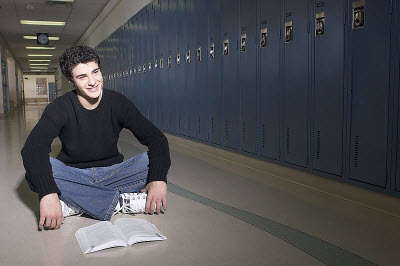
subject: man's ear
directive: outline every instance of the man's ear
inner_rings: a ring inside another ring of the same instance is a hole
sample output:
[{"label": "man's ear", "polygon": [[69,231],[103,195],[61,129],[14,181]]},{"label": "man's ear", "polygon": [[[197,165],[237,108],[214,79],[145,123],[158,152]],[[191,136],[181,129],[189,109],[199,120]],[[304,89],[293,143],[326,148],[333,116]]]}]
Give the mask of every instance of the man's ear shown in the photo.
[{"label": "man's ear", "polygon": [[69,83],[73,86],[75,85],[73,81],[74,80],[67,78],[69,79],[67,79]]}]

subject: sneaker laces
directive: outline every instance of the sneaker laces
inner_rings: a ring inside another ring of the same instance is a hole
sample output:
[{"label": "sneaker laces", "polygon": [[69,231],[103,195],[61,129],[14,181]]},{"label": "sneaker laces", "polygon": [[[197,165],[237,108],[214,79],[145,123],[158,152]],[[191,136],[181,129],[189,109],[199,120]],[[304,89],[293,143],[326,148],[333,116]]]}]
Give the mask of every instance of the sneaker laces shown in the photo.
[{"label": "sneaker laces", "polygon": [[132,214],[136,213],[140,213],[145,211],[145,206],[146,204],[147,194],[144,192],[141,193],[124,193],[120,194],[119,204],[119,208],[117,204],[117,206],[114,212],[114,215],[119,212]]},{"label": "sneaker laces", "polygon": [[76,215],[82,215],[82,212],[81,212],[73,207],[64,202],[65,201],[60,200],[60,201],[62,208],[63,217],[66,217]]}]

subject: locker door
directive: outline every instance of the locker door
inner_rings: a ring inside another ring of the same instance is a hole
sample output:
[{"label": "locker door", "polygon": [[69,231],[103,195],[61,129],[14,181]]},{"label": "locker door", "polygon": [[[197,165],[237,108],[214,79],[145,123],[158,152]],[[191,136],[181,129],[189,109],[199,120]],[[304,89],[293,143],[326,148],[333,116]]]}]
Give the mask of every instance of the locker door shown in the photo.
[{"label": "locker door", "polygon": [[185,23],[181,23],[185,21],[185,0],[178,0],[176,15],[177,22],[177,45],[176,50],[174,55],[175,57],[176,74],[175,78],[176,90],[176,95],[175,95],[177,107],[177,133],[183,134],[184,125],[183,116],[184,112],[186,112],[184,109],[184,104],[183,95],[185,92],[185,80],[186,66],[184,58],[185,54],[185,45],[186,41],[185,36]]},{"label": "locker door", "polygon": [[240,22],[239,29],[240,33],[239,46],[239,61],[238,74],[239,88],[241,100],[241,108],[240,141],[239,141],[241,150],[255,154],[256,152],[256,147],[257,107],[257,44],[256,38],[257,16],[257,0],[240,0]]},{"label": "locker door", "polygon": [[143,75],[144,97],[145,108],[144,109],[144,114],[147,119],[149,119],[150,104],[151,98],[151,94],[150,81],[149,76],[150,74],[148,66],[148,62],[150,57],[150,49],[151,41],[150,43],[149,24],[149,10],[146,6],[144,9],[144,15],[143,19],[144,25],[143,29],[144,33],[143,40],[143,60],[142,65]]},{"label": "locker door", "polygon": [[160,93],[161,93],[161,89],[159,85],[159,68],[160,48],[159,41],[160,31],[159,29],[160,25],[159,21],[160,13],[160,8],[158,0],[153,2],[154,10],[154,58],[152,62],[153,67],[154,81],[153,85],[154,87],[155,103],[155,107],[154,124],[160,127],[159,113],[160,111],[160,102],[161,98]]},{"label": "locker door", "polygon": [[168,83],[168,98],[169,126],[168,130],[175,133],[177,132],[178,124],[178,111],[176,97],[176,85],[175,81],[176,69],[175,55],[177,40],[177,24],[179,23],[176,16],[177,4],[177,0],[169,0],[169,8],[168,15],[169,19],[168,36],[168,56],[167,61]]},{"label": "locker door", "polygon": [[196,20],[195,51],[194,51],[196,68],[195,76],[196,114],[197,114],[195,126],[196,130],[196,138],[203,140],[208,140],[207,136],[208,112],[208,101],[207,76],[207,25],[208,21],[207,10],[207,1],[195,1]]},{"label": "locker door", "polygon": [[309,104],[308,100],[309,92],[309,47],[308,0],[285,0],[284,19],[284,68],[283,72],[284,76],[284,97],[283,118],[284,158],[284,162],[306,167],[308,163],[308,120]]},{"label": "locker door", "polygon": [[[390,32],[391,26],[390,1],[369,0],[367,1],[349,1],[350,19],[350,41],[351,64],[350,68],[351,74],[350,84],[351,94],[351,128],[350,179],[356,180],[381,187],[386,187],[387,181],[387,169],[388,113],[390,77],[389,72],[390,60]],[[356,21],[353,24],[353,13]]]},{"label": "locker door", "polygon": [[318,170],[336,175],[341,176],[343,172],[343,150],[344,90],[344,2],[339,0],[325,0],[322,6],[319,1],[315,1],[315,10],[313,18],[314,52],[314,105],[313,116],[314,120],[313,141],[313,168]]},{"label": "locker door", "polygon": [[134,83],[133,92],[133,99],[135,104],[138,109],[139,107],[139,89],[140,89],[138,80],[138,60],[139,56],[138,43],[139,42],[138,38],[139,34],[138,35],[139,27],[139,15],[137,14],[134,19],[133,36],[133,48],[134,52],[133,65],[133,85]]},{"label": "locker door", "polygon": [[147,8],[148,8],[148,57],[146,63],[147,63],[148,79],[149,101],[148,118],[150,121],[154,121],[154,112],[155,108],[154,95],[154,70],[153,66],[154,58],[154,8],[153,4],[149,4]]},{"label": "locker door", "polygon": [[237,34],[238,24],[238,0],[228,1],[230,0],[221,0],[221,14],[222,36],[223,44],[221,48],[223,52],[222,61],[222,79],[223,101],[223,111],[222,109],[223,117],[223,126],[222,143],[223,145],[231,148],[238,149],[239,135],[239,128],[240,110],[238,84],[237,72],[238,62],[238,38]]},{"label": "locker door", "polygon": [[[400,29],[400,1],[398,0],[396,2],[396,15],[395,15],[397,19],[396,22],[396,27],[395,29],[397,33],[397,46],[395,46],[397,57],[394,69],[396,71],[394,75],[396,76],[397,74],[397,79],[395,76],[395,80],[397,80],[397,84],[395,81],[395,89],[397,86],[397,90],[400,91],[400,57],[400,33],[399,35]],[[397,163],[396,174],[395,187],[396,191],[400,191],[400,137],[400,115],[398,112],[398,131],[397,135],[398,139],[397,150]],[[399,93],[398,105],[400,105],[400,95]]]},{"label": "locker door", "polygon": [[196,130],[195,126],[196,122],[195,95],[195,70],[196,66],[195,61],[195,17],[194,19],[195,9],[194,0],[186,0],[186,38],[187,36],[186,43],[184,61],[186,65],[186,84],[185,89],[186,91],[184,95],[185,96],[184,100],[186,103],[185,108],[186,112],[184,115],[184,123],[185,121],[184,133],[186,136],[195,137]]},{"label": "locker door", "polygon": [[209,106],[210,114],[208,126],[209,129],[210,141],[216,144],[221,144],[221,128],[222,122],[221,115],[222,97],[221,68],[222,50],[219,48],[222,47],[221,36],[221,0],[208,0],[208,10],[209,14],[208,31],[208,54],[204,55],[204,56],[208,57],[208,82],[207,86],[209,89],[209,99],[210,103]]},{"label": "locker door", "polygon": [[168,121],[169,115],[167,103],[168,103],[168,96],[169,92],[168,83],[168,68],[167,64],[168,52],[168,28],[169,20],[168,11],[168,0],[161,0],[160,3],[161,12],[160,15],[160,60],[159,65],[160,63],[159,69],[160,73],[161,107],[160,113],[161,121],[161,128],[164,130],[168,129]]},{"label": "locker door", "polygon": [[257,137],[260,155],[268,158],[280,160],[280,124],[282,106],[281,102],[282,96],[282,86],[280,80],[280,54],[281,42],[280,38],[281,24],[280,15],[282,10],[281,5],[281,1],[277,0],[272,0],[266,1],[260,0],[260,15],[258,31],[259,38],[258,42],[259,52],[259,80],[260,84],[259,111],[259,124]]},{"label": "locker door", "polygon": [[128,93],[128,97],[133,103],[134,97],[133,98],[134,83],[134,77],[133,73],[134,63],[134,58],[135,54],[134,47],[134,19],[132,18],[130,19],[129,28],[129,36],[128,34],[129,42],[129,74]]}]

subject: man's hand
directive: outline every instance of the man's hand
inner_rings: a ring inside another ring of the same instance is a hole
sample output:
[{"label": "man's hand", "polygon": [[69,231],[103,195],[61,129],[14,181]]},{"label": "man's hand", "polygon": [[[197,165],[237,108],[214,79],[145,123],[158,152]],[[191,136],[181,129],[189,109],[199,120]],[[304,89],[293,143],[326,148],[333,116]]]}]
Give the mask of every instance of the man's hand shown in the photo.
[{"label": "man's hand", "polygon": [[45,196],[40,200],[40,210],[39,229],[41,230],[45,227],[51,229],[59,229],[64,219],[62,212],[62,209],[60,201],[57,193],[53,193]]},{"label": "man's hand", "polygon": [[147,184],[147,186],[140,192],[146,192],[147,190],[147,198],[145,208],[145,213],[148,213],[153,214],[155,210],[155,204],[156,206],[156,212],[160,214],[161,208],[162,205],[164,212],[167,210],[166,193],[167,195],[167,186],[165,182],[163,181],[154,181]]}]

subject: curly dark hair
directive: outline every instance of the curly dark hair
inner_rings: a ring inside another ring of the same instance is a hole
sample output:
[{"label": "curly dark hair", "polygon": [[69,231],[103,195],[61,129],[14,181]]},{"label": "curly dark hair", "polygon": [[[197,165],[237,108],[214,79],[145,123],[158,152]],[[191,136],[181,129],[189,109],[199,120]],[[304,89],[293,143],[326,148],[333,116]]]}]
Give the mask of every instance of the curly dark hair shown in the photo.
[{"label": "curly dark hair", "polygon": [[100,68],[100,59],[98,55],[94,49],[86,46],[75,46],[65,50],[62,54],[59,59],[61,71],[68,80],[72,81],[72,69],[81,63],[88,63],[93,61],[97,63]]}]

